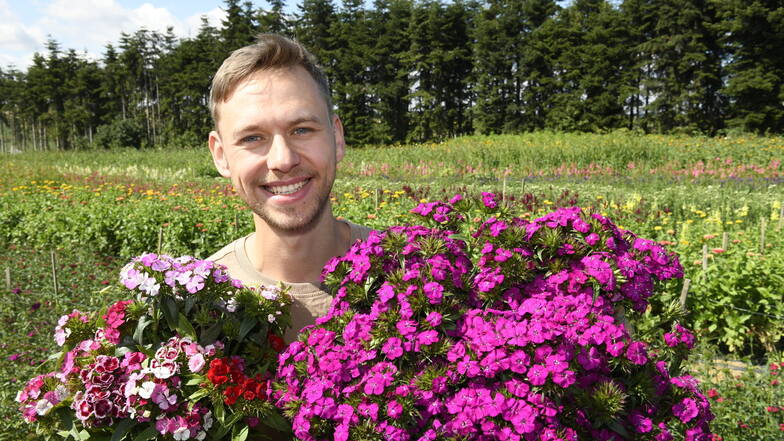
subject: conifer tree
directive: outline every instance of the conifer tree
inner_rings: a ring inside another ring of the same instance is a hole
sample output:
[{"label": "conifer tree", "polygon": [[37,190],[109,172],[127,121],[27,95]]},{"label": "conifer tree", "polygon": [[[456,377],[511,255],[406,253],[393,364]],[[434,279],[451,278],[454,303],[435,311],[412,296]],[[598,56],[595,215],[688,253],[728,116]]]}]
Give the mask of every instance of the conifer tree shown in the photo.
[{"label": "conifer tree", "polygon": [[720,93],[722,86],[721,52],[716,31],[717,18],[713,3],[707,0],[659,0],[653,3],[657,16],[653,37],[645,44],[653,60],[651,91],[655,97],[648,108],[659,132],[668,132],[677,129],[713,134],[722,127],[722,116],[723,98]]},{"label": "conifer tree", "polygon": [[759,133],[770,132],[781,133],[784,129],[784,4],[779,0],[728,0],[715,3],[719,6],[722,19],[720,27],[727,52],[727,81],[723,90],[730,99],[728,126]]},{"label": "conifer tree", "polygon": [[374,10],[370,12],[370,27],[374,32],[370,50],[366,59],[372,98],[372,118],[369,137],[373,144],[385,144],[404,141],[408,130],[408,101],[406,97],[411,86],[408,71],[403,60],[410,44],[409,37],[407,32],[411,16],[412,0],[375,0]]},{"label": "conifer tree", "polygon": [[410,126],[408,141],[421,141],[442,139],[472,132],[472,127],[469,112],[471,101],[470,81],[472,68],[469,10],[464,2],[458,1],[448,4],[433,0],[426,1],[415,4],[409,29],[411,44],[405,58],[413,80],[410,110]]}]

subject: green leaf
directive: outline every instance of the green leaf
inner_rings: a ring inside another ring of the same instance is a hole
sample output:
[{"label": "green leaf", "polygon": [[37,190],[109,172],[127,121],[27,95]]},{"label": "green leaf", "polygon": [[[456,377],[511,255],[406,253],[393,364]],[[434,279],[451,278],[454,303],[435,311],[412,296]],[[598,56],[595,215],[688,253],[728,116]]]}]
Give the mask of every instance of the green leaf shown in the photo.
[{"label": "green leaf", "polygon": [[195,296],[187,296],[185,300],[185,304],[183,310],[184,314],[188,315],[192,309],[195,305],[199,297]]},{"label": "green leaf", "polygon": [[619,434],[625,438],[627,439],[631,439],[631,436],[627,430],[617,421],[613,421],[608,425],[611,430]]},{"label": "green leaf", "polygon": [[188,399],[189,402],[194,402],[199,400],[204,397],[209,395],[211,391],[207,388],[201,388],[189,396]]},{"label": "green leaf", "polygon": [[237,429],[238,426],[235,426],[232,432],[233,432],[232,437],[232,441],[244,441],[246,440],[248,436],[249,428],[247,425],[243,424],[240,429]]},{"label": "green leaf", "polygon": [[225,417],[225,409],[224,404],[222,400],[218,399],[213,401],[214,412],[213,413],[217,421],[223,424]]},{"label": "green leaf", "polygon": [[278,431],[286,433],[291,432],[291,423],[288,421],[275,411],[273,411],[268,413],[262,421],[265,425],[270,427]]},{"label": "green leaf", "polygon": [[246,316],[241,323],[239,333],[237,339],[238,342],[242,342],[248,334],[258,322],[256,318],[252,316]]},{"label": "green leaf", "polygon": [[145,315],[140,318],[138,322],[135,330],[133,336],[134,341],[139,345],[143,345],[143,334],[146,327],[150,325],[152,321],[150,317]]},{"label": "green leaf", "polygon": [[109,441],[119,441],[125,438],[128,433],[137,423],[134,419],[129,419],[124,419],[118,424],[113,428],[114,432],[111,437]]},{"label": "green leaf", "polygon": [[189,379],[185,384],[187,386],[195,386],[205,382],[206,378],[204,376],[198,375]]},{"label": "green leaf", "polygon": [[177,331],[182,335],[191,337],[195,339],[197,338],[197,335],[195,329],[184,314],[180,313],[178,322]]},{"label": "green leaf", "polygon": [[148,441],[156,438],[159,433],[154,426],[151,426],[146,429],[137,435],[134,439],[134,441]]},{"label": "green leaf", "polygon": [[168,296],[166,296],[161,299],[161,308],[165,319],[168,325],[171,330],[177,330],[178,320],[178,308],[175,299]]},{"label": "green leaf", "polygon": [[215,323],[209,328],[203,331],[199,339],[199,343],[202,345],[207,345],[213,343],[218,337],[222,331],[223,322],[224,321],[220,320]]}]

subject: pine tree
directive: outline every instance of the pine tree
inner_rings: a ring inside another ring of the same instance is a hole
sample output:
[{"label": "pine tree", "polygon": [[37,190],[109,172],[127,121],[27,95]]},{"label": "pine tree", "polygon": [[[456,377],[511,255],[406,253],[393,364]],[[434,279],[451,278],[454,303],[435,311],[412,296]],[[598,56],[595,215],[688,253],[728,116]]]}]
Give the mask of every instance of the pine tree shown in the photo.
[{"label": "pine tree", "polygon": [[369,22],[362,0],[344,0],[330,31],[329,45],[333,48],[330,54],[333,61],[331,70],[332,92],[335,105],[344,125],[346,140],[349,145],[360,145],[372,143],[372,128],[374,120],[371,104],[373,100],[369,76],[369,68],[374,61],[368,59],[373,44]]},{"label": "pine tree", "polygon": [[413,80],[412,93],[407,97],[411,100],[410,111],[410,127],[407,140],[417,142],[442,139],[472,132],[472,127],[469,112],[471,101],[470,85],[472,66],[469,10],[465,4],[459,1],[445,5],[437,1],[428,0],[421,3],[415,4],[409,29],[411,44],[405,59]]},{"label": "pine tree", "polygon": [[370,142],[375,144],[401,142],[405,139],[408,128],[408,108],[409,102],[406,97],[411,86],[408,71],[403,60],[410,44],[407,30],[409,25],[413,5],[410,0],[375,0],[374,9],[370,14],[370,29],[374,30],[374,36],[368,57],[368,72],[372,98],[371,106],[373,110],[370,131]]},{"label": "pine tree", "polygon": [[716,30],[717,19],[714,5],[707,0],[659,0],[653,3],[657,16],[653,38],[645,44],[653,60],[651,91],[655,96],[649,108],[658,131],[667,132],[677,129],[713,134],[722,127],[723,98],[720,93],[722,82],[721,51]]},{"label": "pine tree", "polygon": [[293,34],[291,19],[284,11],[285,2],[282,0],[269,0],[266,2],[270,5],[270,9],[264,9],[260,10],[258,18],[259,28],[261,32],[269,33],[273,33],[281,35],[292,36]]},{"label": "pine tree", "polygon": [[728,79],[723,90],[730,99],[728,126],[759,133],[784,131],[784,4],[779,0],[728,0],[716,3],[720,10],[722,20],[720,25],[729,62],[726,67]]},{"label": "pine tree", "polygon": [[245,1],[241,6],[238,0],[225,0],[225,6],[226,16],[222,21],[222,26],[220,34],[224,57],[229,55],[232,51],[250,44],[254,42],[259,31],[259,27],[255,20],[257,13],[250,1]]},{"label": "pine tree", "polygon": [[549,127],[561,130],[571,130],[592,131],[620,127],[625,121],[622,89],[622,73],[629,69],[628,37],[619,11],[615,9],[605,0],[576,0],[572,5],[564,9],[557,19],[551,22],[549,28],[555,78],[555,92],[551,98],[547,118]]}]

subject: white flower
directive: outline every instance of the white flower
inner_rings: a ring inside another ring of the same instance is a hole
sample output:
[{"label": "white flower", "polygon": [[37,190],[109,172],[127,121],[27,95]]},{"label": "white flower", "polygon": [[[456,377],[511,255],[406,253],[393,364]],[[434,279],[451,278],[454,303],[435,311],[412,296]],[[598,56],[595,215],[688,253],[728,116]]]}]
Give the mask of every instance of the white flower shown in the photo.
[{"label": "white flower", "polygon": [[274,287],[268,287],[261,291],[262,298],[263,297],[268,300],[274,301],[278,298],[279,290],[278,288]]},{"label": "white flower", "polygon": [[269,314],[267,318],[269,323],[273,323],[277,320],[276,319],[275,315],[271,314]]},{"label": "white flower", "polygon": [[195,438],[195,439],[199,441],[203,441],[206,437],[206,432],[204,431],[200,431]]},{"label": "white flower", "polygon": [[142,282],[138,288],[143,291],[147,294],[151,296],[156,296],[158,293],[160,288],[160,284],[156,283],[156,279],[152,277],[146,277]]},{"label": "white flower", "polygon": [[186,440],[190,438],[190,432],[188,428],[186,427],[178,427],[173,433],[173,438],[176,440]]},{"label": "white flower", "polygon": [[54,389],[56,400],[57,398],[58,402],[62,401],[68,397],[70,396],[70,394],[68,390],[64,385],[60,384]]},{"label": "white flower", "polygon": [[190,282],[190,281],[192,277],[192,272],[190,271],[185,271],[176,276],[176,281],[180,283],[179,284],[184,286],[185,285]]},{"label": "white flower", "polygon": [[147,381],[142,384],[141,388],[138,389],[139,396],[145,399],[150,399],[155,388],[155,383],[151,381]]},{"label": "white flower", "polygon": [[53,407],[52,403],[48,400],[46,399],[42,399],[37,402],[35,407],[36,411],[37,414],[41,416],[46,415]]},{"label": "white flower", "polygon": [[226,307],[227,311],[232,313],[236,311],[238,304],[235,298],[230,298],[226,303]]},{"label": "white flower", "polygon": [[208,411],[203,417],[203,421],[202,426],[204,430],[208,430],[212,427],[213,423],[213,420],[211,411]]}]

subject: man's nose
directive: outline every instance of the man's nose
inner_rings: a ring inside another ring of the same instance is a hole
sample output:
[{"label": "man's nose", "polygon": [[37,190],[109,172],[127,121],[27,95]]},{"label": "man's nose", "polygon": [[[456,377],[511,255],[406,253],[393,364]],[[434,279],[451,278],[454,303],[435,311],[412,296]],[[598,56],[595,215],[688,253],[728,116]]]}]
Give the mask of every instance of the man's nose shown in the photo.
[{"label": "man's nose", "polygon": [[277,135],[273,138],[267,158],[267,167],[271,170],[277,170],[281,172],[286,173],[299,164],[300,158],[295,150],[286,138],[285,136]]}]

